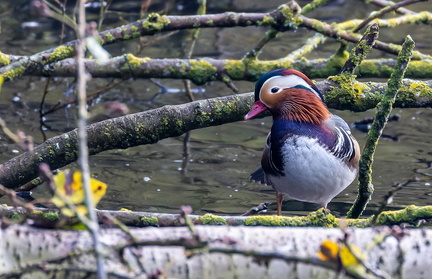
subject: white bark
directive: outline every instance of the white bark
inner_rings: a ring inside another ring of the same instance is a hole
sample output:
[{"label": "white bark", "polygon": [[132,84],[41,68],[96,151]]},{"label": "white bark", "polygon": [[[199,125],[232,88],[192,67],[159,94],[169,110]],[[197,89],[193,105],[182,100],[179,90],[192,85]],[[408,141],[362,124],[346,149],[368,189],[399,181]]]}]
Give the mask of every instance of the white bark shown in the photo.
[{"label": "white bark", "polygon": [[[313,228],[237,227],[221,226],[196,226],[200,239],[208,241],[207,249],[213,251],[224,248],[247,252],[253,251],[264,256],[276,252],[295,261],[287,262],[280,259],[271,259],[268,265],[261,263],[246,255],[215,252],[206,253],[204,248],[202,253],[187,257],[183,246],[175,245],[187,245],[193,237],[186,227],[174,227],[131,229],[132,234],[138,242],[134,245],[126,233],[117,229],[104,229],[101,233],[101,242],[105,247],[106,256],[105,261],[107,271],[111,278],[121,277],[132,278],[147,278],[158,271],[169,278],[287,278],[288,273],[290,278],[331,278],[335,276],[332,270],[317,266],[313,261],[323,240],[328,239],[336,241],[345,234],[339,229]],[[14,225],[0,231],[0,275],[5,277],[17,275],[22,278],[51,278],[55,276],[74,278],[93,274],[96,266],[91,237],[87,231],[46,230],[25,226]],[[388,228],[373,228],[359,229],[348,229],[349,235],[348,242],[359,247],[363,254],[367,255],[366,264],[394,278],[422,278],[428,273],[432,264],[432,246],[430,242],[432,238],[432,229],[413,229],[399,241],[393,236]],[[389,235],[377,245],[373,244],[384,235]],[[303,259],[303,264],[297,261]]]}]

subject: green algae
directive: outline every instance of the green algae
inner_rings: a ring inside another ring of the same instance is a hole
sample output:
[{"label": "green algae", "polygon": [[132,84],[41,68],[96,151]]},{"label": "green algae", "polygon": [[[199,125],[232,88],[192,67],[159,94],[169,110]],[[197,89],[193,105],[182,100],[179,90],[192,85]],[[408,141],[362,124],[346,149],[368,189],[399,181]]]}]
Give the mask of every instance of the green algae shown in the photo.
[{"label": "green algae", "polygon": [[276,22],[273,17],[269,16],[264,16],[262,21],[257,25],[268,26],[275,24]]},{"label": "green algae", "polygon": [[11,59],[10,59],[9,55],[7,55],[0,51],[0,64],[3,66],[7,65],[11,63]]},{"label": "green algae", "polygon": [[13,80],[15,78],[19,77],[23,75],[26,69],[24,66],[20,66],[22,67],[15,68],[10,70],[3,73],[2,76],[4,80]]},{"label": "green algae", "polygon": [[49,56],[49,57],[46,62],[47,63],[51,63],[59,61],[73,56],[75,51],[73,47],[71,46],[61,46],[54,49],[54,50]]},{"label": "green algae", "polygon": [[50,222],[55,222],[61,219],[58,212],[54,212],[48,211],[50,212],[44,212],[39,210],[35,210],[31,212],[33,213],[32,214],[38,218],[40,218],[46,220]]},{"label": "green algae", "polygon": [[400,224],[405,222],[410,223],[416,222],[417,220],[425,218],[429,218],[432,214],[432,207],[430,206],[419,207],[414,205],[409,205],[405,209],[396,211],[391,211],[381,212],[376,219],[376,225],[395,224]]},{"label": "green algae", "polygon": [[164,15],[162,16],[156,13],[150,13],[146,19],[142,21],[142,26],[145,30],[150,31],[159,31],[161,30],[170,23],[170,21],[167,16]]},{"label": "green algae", "polygon": [[302,227],[307,226],[322,227],[326,227],[330,228],[339,226],[339,221],[336,217],[329,213],[324,209],[320,209],[320,210],[313,212],[306,216],[296,216],[292,217],[276,216],[256,216],[248,217],[245,221],[245,226],[279,226]]},{"label": "green algae", "polygon": [[227,223],[225,219],[216,215],[210,214],[206,214],[202,216],[197,218],[197,221],[203,224],[204,225],[227,225]]},{"label": "green algae", "polygon": [[151,217],[141,217],[140,220],[140,226],[146,227],[149,226],[153,226],[157,227],[159,226],[159,222],[157,217],[153,216]]},{"label": "green algae", "polygon": [[210,63],[206,61],[202,60],[191,60],[190,63],[189,77],[194,83],[199,85],[204,84],[209,81],[216,80],[215,74],[217,73],[217,68],[215,67]]},{"label": "green algae", "polygon": [[246,68],[245,64],[241,61],[237,60],[227,60],[225,61],[224,70],[230,78],[235,79],[241,79],[243,78],[245,74]]},{"label": "green algae", "polygon": [[111,34],[109,33],[107,33],[103,35],[103,40],[110,43],[114,41],[115,41],[115,37]]},{"label": "green algae", "polygon": [[370,92],[370,88],[366,83],[361,83],[355,80],[356,76],[348,73],[343,73],[337,76],[330,76],[328,79],[333,81],[337,83],[340,87],[335,87],[331,90],[327,92],[325,96],[326,102],[331,103],[338,103],[338,106],[343,109],[351,109],[355,108],[355,110],[362,111],[366,110],[371,107],[371,102],[375,102],[370,98],[366,98],[366,92]]}]

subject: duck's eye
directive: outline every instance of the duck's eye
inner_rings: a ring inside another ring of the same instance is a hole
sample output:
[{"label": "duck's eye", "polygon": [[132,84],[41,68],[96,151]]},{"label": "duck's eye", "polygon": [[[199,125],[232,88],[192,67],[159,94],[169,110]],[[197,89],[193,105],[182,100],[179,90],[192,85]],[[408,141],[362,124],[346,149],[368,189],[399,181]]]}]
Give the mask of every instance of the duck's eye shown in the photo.
[{"label": "duck's eye", "polygon": [[270,91],[271,93],[275,93],[279,92],[280,88],[278,87],[272,87]]}]

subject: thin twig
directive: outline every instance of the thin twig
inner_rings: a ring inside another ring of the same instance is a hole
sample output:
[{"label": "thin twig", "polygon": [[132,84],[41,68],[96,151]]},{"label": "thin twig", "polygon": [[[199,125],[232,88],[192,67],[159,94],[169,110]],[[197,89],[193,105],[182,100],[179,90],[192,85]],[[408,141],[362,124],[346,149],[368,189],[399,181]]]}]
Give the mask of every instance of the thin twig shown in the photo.
[{"label": "thin twig", "polygon": [[[365,2],[372,3],[374,4],[382,7],[386,7],[390,5],[394,5],[395,3],[391,1],[385,0],[364,0]],[[408,9],[404,8],[399,8],[395,10],[395,11],[400,14],[416,14],[416,12],[414,12]]]},{"label": "thin twig", "polygon": [[309,3],[302,7],[301,14],[305,15],[311,12],[317,8],[326,4],[330,0],[313,0],[313,1]]},{"label": "thin twig", "polygon": [[355,258],[358,262],[360,264],[370,273],[374,275],[375,277],[383,279],[390,279],[391,277],[386,273],[378,269],[376,269],[370,266],[364,261],[362,256],[358,254],[356,250],[352,248],[351,244],[348,242],[348,238],[349,234],[343,230],[345,234],[343,235],[345,236],[342,241],[344,246],[346,246],[348,250]]},{"label": "thin twig", "polygon": [[105,20],[105,15],[108,10],[110,5],[111,5],[112,1],[113,0],[110,0],[106,1],[100,1],[100,6],[99,15],[98,26],[97,28],[98,32],[101,32],[101,29],[103,24],[104,18]]},{"label": "thin twig", "polygon": [[[187,167],[188,167],[191,154],[190,149],[190,143],[191,133],[189,130],[185,135],[183,142],[183,157],[182,168],[181,170],[183,175],[185,175],[187,171]],[[197,29],[189,33],[191,36],[189,45],[185,48],[186,52],[185,55],[187,59],[191,58],[197,41],[200,33],[201,29]],[[191,85],[191,81],[187,79],[183,80],[185,88],[186,93],[190,102],[193,102],[195,99],[193,95]],[[206,14],[206,0],[201,0],[197,2],[200,4],[197,11],[197,15],[201,15]]]},{"label": "thin twig", "polygon": [[366,19],[353,30],[354,34],[360,30],[369,23],[375,19],[378,18],[382,17],[383,15],[395,10],[396,10],[401,7],[409,5],[415,3],[425,1],[429,1],[427,0],[406,0],[399,2],[391,6],[386,7],[375,13],[374,13]]},{"label": "thin twig", "polygon": [[[283,30],[279,30],[279,28],[270,28],[266,33],[264,37],[257,44],[253,49],[246,53],[242,60],[249,59],[256,59],[264,46],[273,39],[277,37],[278,33]],[[290,1],[287,5],[290,10],[293,13],[292,18],[296,18],[299,14],[303,14],[302,9],[295,1]],[[315,0],[314,2],[309,5],[306,5],[308,10],[310,11],[319,6],[318,2],[323,2],[319,0]],[[296,29],[298,27],[294,26],[289,27],[292,29]],[[286,28],[287,27],[283,27],[282,29]]]},{"label": "thin twig", "polygon": [[103,255],[101,249],[101,244],[99,238],[99,226],[96,213],[93,207],[93,198],[90,183],[90,172],[88,160],[89,152],[87,145],[87,138],[86,127],[88,115],[87,114],[86,89],[88,77],[85,70],[84,60],[86,31],[85,0],[80,0],[79,2],[77,34],[79,42],[76,49],[77,55],[77,86],[79,110],[78,111],[78,130],[79,152],[78,160],[82,174],[83,185],[85,194],[85,201],[90,221],[87,227],[91,234],[94,244],[94,248],[97,260],[97,275],[99,279],[104,279],[108,277],[105,271]]},{"label": "thin twig", "polygon": [[409,180],[403,183],[398,183],[400,184],[396,185],[394,189],[390,191],[384,196],[380,206],[373,216],[374,216],[371,222],[372,227],[373,225],[374,227],[376,223],[380,214],[384,211],[387,206],[392,203],[393,199],[397,192],[405,188],[409,183],[414,182],[416,181],[412,179]]},{"label": "thin twig", "polygon": [[230,77],[228,77],[224,72],[222,75],[222,81],[230,90],[236,94],[240,93],[238,88],[235,85]]},{"label": "thin twig", "polygon": [[271,28],[271,29],[267,31],[264,37],[264,38],[261,39],[253,49],[246,53],[244,57],[241,59],[255,59],[259,56],[258,55],[264,46],[270,41],[275,38],[279,32],[279,31],[273,28]]},{"label": "thin twig", "polygon": [[292,62],[298,59],[302,59],[303,58],[309,53],[313,51],[318,45],[323,43],[326,41],[327,37],[319,33],[318,33],[313,36],[312,37],[307,39],[303,46],[293,51],[288,55],[284,58],[281,59],[281,61],[290,61]]},{"label": "thin twig", "polygon": [[[111,83],[104,87],[93,92],[87,94],[86,99],[87,97],[87,102],[91,101],[98,97],[101,94],[115,87],[124,82],[126,81],[124,80],[121,80],[117,81],[112,81]],[[78,100],[74,99],[73,100],[69,100],[64,102],[65,103],[58,103],[46,111],[43,111],[41,114],[42,117],[73,104],[77,105],[78,101]]]},{"label": "thin twig", "polygon": [[20,207],[24,208],[27,212],[30,212],[36,209],[32,204],[27,203],[20,201],[17,197],[16,192],[12,190],[7,188],[0,184],[0,193],[3,195],[7,195],[11,201],[12,205],[16,208]]},{"label": "thin twig", "polygon": [[49,92],[49,86],[51,83],[51,77],[48,77],[47,81],[46,81],[42,97],[42,99],[39,106],[39,129],[43,137],[44,142],[45,141],[47,137],[46,138],[46,134],[43,128],[45,126],[43,118],[44,118],[43,108],[45,104],[45,100]]},{"label": "thin twig", "polygon": [[0,126],[5,135],[14,142],[17,143],[19,142],[19,139],[17,135],[10,130],[7,126],[5,121],[1,118],[0,119]]},{"label": "thin twig", "polygon": [[[286,255],[277,251],[268,252],[262,251],[258,251],[251,249],[232,248],[218,247],[209,247],[208,250],[209,253],[237,254],[241,255],[254,257],[258,262],[267,262],[271,260],[278,259],[286,262],[287,263],[300,263],[312,265],[321,267],[338,272],[337,264],[329,261],[323,261],[316,257],[303,257],[295,255]],[[364,278],[357,274],[346,270],[346,275],[350,278]]]}]

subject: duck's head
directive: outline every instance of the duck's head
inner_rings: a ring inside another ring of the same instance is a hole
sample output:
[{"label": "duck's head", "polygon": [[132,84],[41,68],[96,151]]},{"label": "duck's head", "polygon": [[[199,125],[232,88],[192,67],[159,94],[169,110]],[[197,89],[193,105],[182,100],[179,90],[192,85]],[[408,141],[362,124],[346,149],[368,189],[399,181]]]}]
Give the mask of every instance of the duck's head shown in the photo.
[{"label": "duck's head", "polygon": [[244,118],[245,120],[253,118],[262,112],[268,109],[272,114],[274,118],[281,118],[296,121],[318,124],[330,117],[330,114],[324,102],[322,94],[316,86],[312,83],[310,79],[300,72],[292,69],[278,69],[270,72],[260,77],[255,86],[255,102],[249,112]]}]

